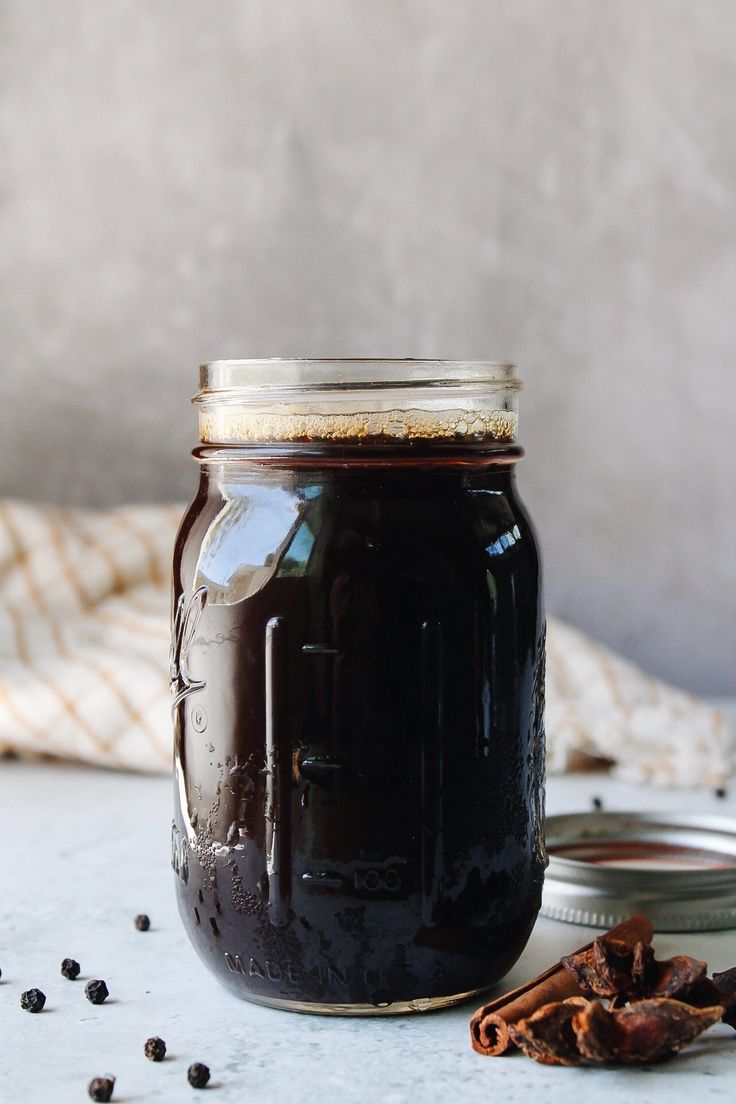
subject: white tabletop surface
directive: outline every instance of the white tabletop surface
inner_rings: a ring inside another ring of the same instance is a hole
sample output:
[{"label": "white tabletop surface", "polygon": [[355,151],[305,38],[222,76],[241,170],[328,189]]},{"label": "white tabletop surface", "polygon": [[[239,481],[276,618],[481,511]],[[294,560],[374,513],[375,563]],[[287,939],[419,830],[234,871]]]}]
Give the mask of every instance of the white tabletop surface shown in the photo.
[{"label": "white tabletop surface", "polygon": [[[736,1088],[736,1033],[721,1024],[672,1063],[654,1068],[590,1070],[540,1066],[522,1057],[484,1058],[471,1051],[468,1029],[471,1006],[425,1015],[368,1019],[322,1018],[269,1010],[240,1001],[219,987],[191,950],[178,919],[169,864],[170,785],[167,779],[9,760],[0,764],[0,1101],[4,1104],[68,1104],[86,1101],[89,1078],[109,1072],[116,1075],[115,1104],[209,1100],[223,1104],[288,1104],[299,1101],[353,1104],[411,1104],[540,1101],[550,1104],[576,1101],[700,1101],[732,1098]],[[736,793],[720,800],[709,792],[679,793],[623,786],[599,774],[550,779],[547,810],[554,812],[589,809],[593,794],[603,797],[606,807],[736,812]],[[540,919],[525,954],[498,991],[512,987],[591,938],[591,930]],[[736,932],[657,936],[660,955],[682,952],[706,959],[713,970],[736,964]],[[187,1086],[186,1067],[197,1059],[210,1065],[213,1077],[206,1095]],[[19,1009],[19,992],[34,985],[47,993],[46,1011],[36,1016]],[[84,998],[84,979],[104,977],[112,994],[103,1006],[93,1006]],[[153,1033],[164,1037],[170,1051],[160,1066],[144,1059],[143,1042]],[[61,978],[58,964],[66,955],[80,960],[83,974],[76,983]],[[145,934],[134,930],[133,917],[140,912],[150,913],[153,928]]]}]

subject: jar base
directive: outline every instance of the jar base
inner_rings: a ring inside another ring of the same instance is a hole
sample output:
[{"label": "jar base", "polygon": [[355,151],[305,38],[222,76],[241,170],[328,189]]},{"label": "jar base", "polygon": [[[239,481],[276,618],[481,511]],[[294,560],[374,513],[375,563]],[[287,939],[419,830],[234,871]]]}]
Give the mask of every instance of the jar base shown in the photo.
[{"label": "jar base", "polygon": [[430,1012],[448,1008],[469,1000],[487,992],[489,987],[485,986],[465,992],[437,997],[419,998],[407,1001],[397,1001],[385,1005],[313,1002],[261,997],[250,994],[237,994],[249,1002],[286,1011],[327,1016],[383,1016]]}]

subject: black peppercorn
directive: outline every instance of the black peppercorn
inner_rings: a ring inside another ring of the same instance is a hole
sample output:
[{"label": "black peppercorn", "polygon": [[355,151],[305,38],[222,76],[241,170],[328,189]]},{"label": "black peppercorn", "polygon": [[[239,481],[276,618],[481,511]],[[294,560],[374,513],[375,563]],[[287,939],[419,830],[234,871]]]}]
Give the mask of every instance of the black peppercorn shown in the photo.
[{"label": "black peppercorn", "polygon": [[159,1037],[154,1037],[148,1038],[144,1045],[144,1051],[145,1055],[150,1061],[157,1062],[163,1061],[166,1053],[166,1043]]},{"label": "black peppercorn", "polygon": [[85,986],[85,995],[90,1002],[97,1005],[101,1004],[105,1001],[109,994],[108,988],[104,980],[95,979],[88,982]]},{"label": "black peppercorn", "polygon": [[62,976],[70,980],[75,980],[78,978],[80,971],[80,964],[75,960],[71,958],[66,958],[62,961],[60,969]]},{"label": "black peppercorn", "polygon": [[134,924],[137,930],[144,932],[150,930],[150,918],[145,914],[140,914],[135,917]]},{"label": "black peppercorn", "polygon": [[43,1010],[46,1000],[45,994],[39,988],[32,988],[21,993],[20,1002],[21,1008],[32,1013],[39,1013]]},{"label": "black peppercorn", "polygon": [[111,1099],[116,1078],[110,1076],[105,1077],[97,1077],[90,1081],[88,1087],[88,1094],[92,1100],[101,1104],[107,1104]]},{"label": "black peppercorn", "polygon": [[603,806],[603,800],[597,796],[592,797],[592,805],[594,810],[598,811],[602,810]]},{"label": "black peppercorn", "polygon": [[723,799],[727,796],[727,790],[723,787],[717,787],[714,792],[716,798]]},{"label": "black peppercorn", "polygon": [[210,1078],[210,1071],[208,1067],[202,1063],[196,1062],[189,1066],[187,1073],[187,1077],[190,1085],[195,1088],[200,1089],[205,1088]]}]

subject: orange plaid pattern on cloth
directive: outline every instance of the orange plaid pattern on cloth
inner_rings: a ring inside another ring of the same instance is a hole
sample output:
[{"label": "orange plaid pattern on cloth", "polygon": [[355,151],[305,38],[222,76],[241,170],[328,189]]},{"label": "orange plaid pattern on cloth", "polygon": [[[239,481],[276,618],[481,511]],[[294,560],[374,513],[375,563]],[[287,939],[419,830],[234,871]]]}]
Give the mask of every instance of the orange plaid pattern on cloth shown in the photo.
[{"label": "orange plaid pattern on cloth", "polygon": [[0,503],[0,746],[13,750],[79,759],[94,763],[143,770],[168,770],[171,762],[171,731],[168,663],[171,550],[182,509],[132,506],[101,512],[64,509],[7,501]]},{"label": "orange plaid pattern on cloth", "polygon": [[[171,697],[169,687],[170,568],[172,548],[182,509],[177,506],[128,506],[100,512],[0,501],[0,750],[81,760],[101,765],[147,771],[168,771],[171,759]],[[546,696],[548,767],[554,774],[606,761],[614,772],[629,780],[676,786],[718,786],[732,774],[735,738],[734,723],[712,707],[651,677],[571,627],[551,618],[548,625]]]}]

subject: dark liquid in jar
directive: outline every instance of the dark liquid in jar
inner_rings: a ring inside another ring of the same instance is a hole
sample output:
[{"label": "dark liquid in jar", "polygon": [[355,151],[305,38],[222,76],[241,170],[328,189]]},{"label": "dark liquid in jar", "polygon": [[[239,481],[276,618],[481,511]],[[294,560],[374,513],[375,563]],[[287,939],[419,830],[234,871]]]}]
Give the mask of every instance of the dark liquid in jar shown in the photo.
[{"label": "dark liquid in jar", "polygon": [[294,462],[212,465],[181,529],[175,563],[175,598],[181,606],[174,656],[177,776],[173,852],[181,914],[192,941],[212,972],[239,995],[266,1002],[384,1008],[466,994],[493,984],[509,970],[526,944],[540,905],[543,870],[543,634],[537,549],[529,521],[515,493],[511,465],[412,459],[399,450],[382,464]]}]

